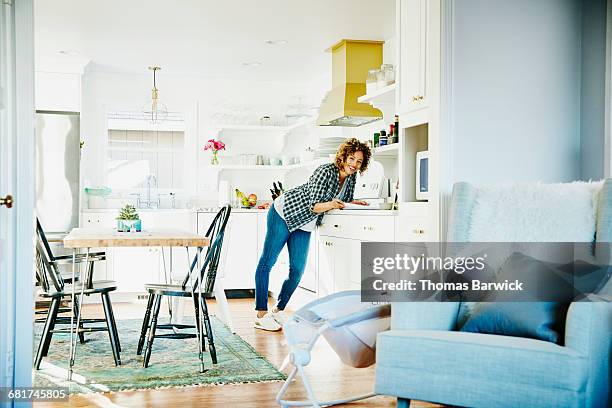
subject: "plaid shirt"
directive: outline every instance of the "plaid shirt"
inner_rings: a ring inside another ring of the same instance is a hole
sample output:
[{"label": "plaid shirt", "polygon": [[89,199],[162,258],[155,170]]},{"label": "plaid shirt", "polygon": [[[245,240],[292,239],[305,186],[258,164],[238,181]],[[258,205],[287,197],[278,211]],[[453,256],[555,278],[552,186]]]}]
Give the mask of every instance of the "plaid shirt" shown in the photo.
[{"label": "plaid shirt", "polygon": [[[316,226],[321,224],[324,213],[318,214],[313,212],[314,204],[331,201],[338,194],[339,186],[339,171],[333,163],[328,163],[318,167],[311,176],[308,182],[289,190],[284,193],[285,197],[283,209],[283,214],[290,233],[317,218]],[[337,198],[348,203],[353,200],[354,189],[356,180],[356,174],[348,176],[345,180],[346,187],[342,196]]]}]

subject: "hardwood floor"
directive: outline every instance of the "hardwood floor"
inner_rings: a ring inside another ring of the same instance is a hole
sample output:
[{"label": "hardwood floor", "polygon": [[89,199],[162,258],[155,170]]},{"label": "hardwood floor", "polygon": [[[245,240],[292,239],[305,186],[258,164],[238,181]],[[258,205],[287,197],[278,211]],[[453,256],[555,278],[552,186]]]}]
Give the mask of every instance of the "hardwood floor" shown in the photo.
[{"label": "hardwood floor", "polygon": [[[204,386],[116,392],[101,394],[71,396],[69,403],[33,403],[36,408],[65,407],[212,407],[277,407],[275,397],[283,382],[261,383],[212,386]],[[325,341],[321,339],[315,348],[311,364],[306,369],[316,394],[321,398],[338,398],[342,396],[365,393],[373,389],[374,379],[374,367],[363,369],[357,369],[345,366]],[[279,368],[288,350],[282,332],[272,333],[253,328],[253,299],[231,299],[230,305],[237,334],[247,341],[273,364]],[[144,314],[145,304],[125,303],[113,303],[116,319],[141,318]],[[356,403],[342,405],[346,407],[395,407],[396,403],[394,398],[379,396]],[[306,397],[300,383],[296,382],[289,389],[286,399],[300,399]],[[84,305],[84,315],[88,317],[103,317],[102,305]],[[413,401],[411,407],[440,407],[437,405]],[[212,315],[216,313],[215,301],[210,301],[210,308]]]}]

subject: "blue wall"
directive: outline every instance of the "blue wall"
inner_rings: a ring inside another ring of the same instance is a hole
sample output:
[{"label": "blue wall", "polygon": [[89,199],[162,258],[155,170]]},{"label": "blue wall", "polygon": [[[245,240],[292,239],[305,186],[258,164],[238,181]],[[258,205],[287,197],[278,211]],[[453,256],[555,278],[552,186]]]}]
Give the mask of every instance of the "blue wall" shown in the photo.
[{"label": "blue wall", "polygon": [[[452,181],[467,181],[475,183],[491,183],[505,180],[520,181],[569,181],[581,178],[581,162],[590,161],[591,150],[597,150],[600,140],[595,137],[589,139],[581,153],[581,133],[587,126],[581,127],[581,95],[591,89],[581,91],[582,67],[582,58],[590,55],[590,51],[581,49],[582,31],[582,0],[453,0],[452,28],[453,32],[453,82],[451,106],[453,118]],[[603,82],[592,79],[594,85],[598,83],[603,90]],[[593,133],[600,132],[594,127]]]},{"label": "blue wall", "polygon": [[605,143],[604,134],[605,112],[605,59],[606,45],[605,41],[606,31],[606,0],[584,0],[582,14],[582,39],[581,44],[582,62],[581,117],[581,178],[585,180],[592,179],[601,179],[604,175],[604,151]]}]

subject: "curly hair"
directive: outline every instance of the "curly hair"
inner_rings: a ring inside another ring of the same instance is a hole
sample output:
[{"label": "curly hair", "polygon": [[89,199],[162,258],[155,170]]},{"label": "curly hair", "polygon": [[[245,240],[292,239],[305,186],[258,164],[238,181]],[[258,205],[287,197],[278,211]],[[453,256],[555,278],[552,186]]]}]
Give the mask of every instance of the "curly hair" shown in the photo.
[{"label": "curly hair", "polygon": [[371,150],[369,146],[355,138],[351,138],[346,140],[339,146],[335,159],[334,163],[337,168],[341,169],[344,164],[348,160],[349,155],[353,154],[358,151],[362,152],[364,157],[363,161],[359,170],[360,174],[366,171],[370,161],[371,155]]}]

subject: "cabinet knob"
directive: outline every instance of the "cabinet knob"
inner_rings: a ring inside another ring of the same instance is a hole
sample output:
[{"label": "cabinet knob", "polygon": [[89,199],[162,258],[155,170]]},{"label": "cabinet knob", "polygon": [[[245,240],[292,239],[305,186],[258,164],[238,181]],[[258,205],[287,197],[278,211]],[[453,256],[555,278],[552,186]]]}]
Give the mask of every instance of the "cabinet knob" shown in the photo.
[{"label": "cabinet knob", "polygon": [[335,229],[336,228],[340,228],[340,225],[338,224],[334,224]]},{"label": "cabinet knob", "polygon": [[419,100],[423,100],[424,98],[424,96],[423,95],[419,95]]},{"label": "cabinet knob", "polygon": [[416,95],[412,97],[413,102],[419,101],[418,100],[418,95]]},{"label": "cabinet knob", "polygon": [[421,235],[425,233],[425,230],[423,229],[414,229],[413,232],[414,233],[418,235]]}]

